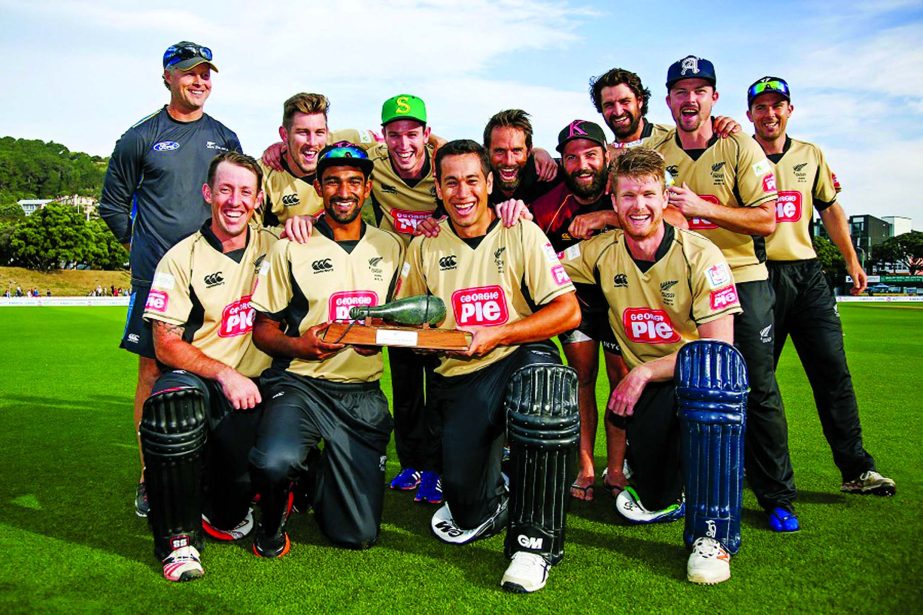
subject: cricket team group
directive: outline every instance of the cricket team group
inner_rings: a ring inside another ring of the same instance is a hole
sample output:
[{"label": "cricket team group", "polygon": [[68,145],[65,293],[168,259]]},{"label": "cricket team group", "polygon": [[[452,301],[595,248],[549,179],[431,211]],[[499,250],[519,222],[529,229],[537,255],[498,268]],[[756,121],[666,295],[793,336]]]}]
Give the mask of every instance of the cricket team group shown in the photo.
[{"label": "cricket team group", "polygon": [[[836,196],[841,187],[819,148],[786,134],[794,107],[788,82],[778,77],[760,77],[746,91],[752,137],[731,118],[711,115],[718,98],[715,66],[692,54],[668,66],[665,97],[676,126],[655,125],[646,119],[652,93],[635,73],[617,67],[591,80],[590,96],[612,136],[595,122],[575,118],[557,134],[557,156],[534,146],[529,114],[516,108],[497,112],[486,124],[482,141],[442,139],[431,132],[424,101],[410,94],[395,95],[381,106],[381,132],[327,129],[328,98],[303,92],[285,100],[278,142],[258,160],[244,154],[235,133],[203,112],[217,68],[210,48],[182,40],[163,53],[163,79],[170,103],[123,133],[112,153],[100,203],[100,215],[130,251],[132,294],[121,346],[140,357],[134,407],[143,470],[134,505],[148,520],[165,579],[183,582],[201,577],[204,541],[250,540],[257,557],[281,558],[291,550],[288,517],[311,510],[323,534],[336,546],[363,550],[378,541],[386,485],[435,507],[430,530],[439,541],[461,545],[505,531],[507,566],[499,584],[515,594],[539,591],[563,556],[569,501],[612,497],[616,516],[633,525],[684,520],[688,580],[709,585],[730,579],[730,558],[739,549],[743,472],[774,533],[800,530],[786,420],[774,371],[786,339],[791,337],[811,384],[820,420],[846,493],[894,495],[895,482],[879,473],[864,443],[834,299],[812,246],[810,227],[815,209],[846,262],[856,294],[867,285]],[[381,387],[383,347],[348,344],[327,335],[329,323],[350,321],[350,310],[419,296],[442,298],[447,314],[440,327],[469,333],[467,349],[445,351],[390,345],[391,409]],[[606,465],[598,477],[593,448],[600,416],[595,394],[601,354],[611,390],[605,411]],[[386,450],[393,430],[401,470],[386,481]]]}]

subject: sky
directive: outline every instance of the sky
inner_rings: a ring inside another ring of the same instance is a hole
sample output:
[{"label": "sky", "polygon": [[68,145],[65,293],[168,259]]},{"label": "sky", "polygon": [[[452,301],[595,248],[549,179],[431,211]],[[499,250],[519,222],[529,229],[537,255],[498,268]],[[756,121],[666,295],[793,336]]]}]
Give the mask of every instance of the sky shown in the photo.
[{"label": "sky", "polygon": [[720,97],[714,113],[732,116],[752,133],[746,114],[746,86],[764,75],[780,76],[790,82],[795,110],[789,124],[789,135],[821,145],[844,190],[839,199],[848,214],[911,217],[915,229],[923,229],[923,197],[917,186],[923,160],[923,0],[726,2],[601,2],[535,0],[261,1],[217,1],[137,3],[109,1],[0,0],[0,19],[5,33],[0,41],[0,136],[56,141],[72,150],[107,156],[123,131],[167,102],[168,94],[161,81],[163,50],[178,40],[191,40],[212,48],[218,69],[206,111],[238,133],[246,153],[257,155],[277,138],[284,99],[300,91],[324,93],[331,99],[330,128],[379,128],[381,103],[397,93],[413,93],[426,100],[431,127],[440,137],[481,139],[484,123],[499,109],[522,108],[532,114],[536,144],[553,152],[558,131],[575,118],[602,122],[588,95],[588,79],[616,66],[637,72],[652,93],[649,120],[672,124],[664,99],[667,66],[690,53],[715,63]]}]

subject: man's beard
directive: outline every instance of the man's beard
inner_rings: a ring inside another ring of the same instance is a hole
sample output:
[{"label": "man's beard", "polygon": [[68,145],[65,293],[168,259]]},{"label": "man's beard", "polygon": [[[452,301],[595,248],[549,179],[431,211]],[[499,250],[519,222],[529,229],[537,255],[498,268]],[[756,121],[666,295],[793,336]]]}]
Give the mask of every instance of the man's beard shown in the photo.
[{"label": "man's beard", "polygon": [[628,114],[632,119],[627,127],[617,127],[610,123],[609,126],[616,138],[620,140],[626,139],[635,134],[642,119],[641,114],[634,116]]},{"label": "man's beard", "polygon": [[354,221],[361,213],[361,208],[358,204],[358,201],[349,200],[348,202],[355,203],[356,206],[348,213],[344,215],[339,213],[333,206],[344,201],[331,202],[329,207],[325,209],[326,215],[335,221],[340,224],[348,224]]},{"label": "man's beard", "polygon": [[593,179],[589,186],[579,185],[570,174],[564,172],[564,182],[573,193],[580,198],[587,200],[594,200],[599,198],[603,194],[606,184],[606,169],[601,169],[598,171],[594,171]]}]

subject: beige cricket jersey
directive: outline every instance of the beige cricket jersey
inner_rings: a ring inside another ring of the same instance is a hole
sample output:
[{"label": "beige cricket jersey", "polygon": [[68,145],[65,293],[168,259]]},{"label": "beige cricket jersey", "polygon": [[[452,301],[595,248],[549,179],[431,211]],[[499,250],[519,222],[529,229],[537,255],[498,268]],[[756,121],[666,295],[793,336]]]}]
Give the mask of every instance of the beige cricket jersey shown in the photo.
[{"label": "beige cricket jersey", "polygon": [[[671,172],[678,187],[684,183],[704,200],[728,207],[754,207],[776,199],[777,193],[771,164],[757,143],[747,135],[733,134],[726,138],[713,137],[707,148],[695,159],[684,151],[674,129],[653,147],[664,156],[667,170]],[[689,228],[708,238],[720,248],[732,270],[737,283],[767,279],[765,238],[738,233],[721,228],[705,218],[690,218]]]},{"label": "beige cricket jersey", "polygon": [[[536,224],[527,220],[507,229],[495,219],[484,236],[474,239],[460,239],[447,219],[442,221],[439,236],[432,238],[418,236],[411,242],[401,276],[398,297],[431,294],[442,298],[447,307],[447,317],[441,328],[455,328],[461,326],[497,326],[521,320],[555,298],[568,292],[574,292],[574,288],[549,241]],[[516,346],[500,346],[481,358],[466,360],[444,357],[435,371],[444,376],[453,377],[480,370],[512,353]]]},{"label": "beige cricket jersey", "polygon": [[250,302],[257,283],[257,275],[277,237],[275,229],[249,227],[246,247],[242,250],[225,254],[221,250],[221,244],[209,228],[210,220],[201,230],[181,241],[167,252],[157,267],[145,307],[144,318],[184,327],[183,339],[202,351],[206,356],[230,366],[245,376],[256,377],[270,364],[270,357],[256,348],[250,339],[255,312]]},{"label": "beige cricket jersey", "polygon": [[782,155],[771,155],[778,192],[776,211],[776,231],[766,239],[767,258],[771,261],[790,261],[816,258],[811,235],[811,225],[815,207],[819,212],[835,203],[841,187],[826,161],[822,151],[816,146],[810,143],[787,138]]},{"label": "beige cricket jersey", "polygon": [[[311,326],[332,321],[348,321],[349,307],[381,305],[390,299],[404,255],[404,244],[393,234],[362,224],[362,235],[358,241],[333,241],[332,231],[322,217],[318,222],[314,233],[306,244],[297,244],[284,239],[277,242],[268,259],[269,265],[261,270],[259,284],[252,300],[254,308],[283,323],[286,334],[294,336],[301,334]],[[350,346],[324,361],[275,357],[273,366],[295,374],[338,382],[366,382],[380,379],[382,372],[382,353],[371,356],[360,356]]]},{"label": "beige cricket jersey", "polygon": [[576,283],[600,284],[609,307],[608,318],[627,364],[631,368],[676,352],[686,342],[699,338],[698,327],[722,316],[741,312],[735,284],[728,265],[720,250],[711,242],[697,234],[665,225],[666,232],[655,263],[643,272],[628,251],[622,230],[613,230],[581,242],[565,250],[562,261],[566,271]]},{"label": "beige cricket jersey", "polygon": [[673,127],[665,125],[652,123],[645,119],[642,119],[644,124],[640,138],[636,140],[622,143],[616,142],[608,144],[608,149],[611,160],[618,156],[626,149],[640,146],[649,147],[662,141]]},{"label": "beige cricket jersey", "polygon": [[379,228],[396,233],[407,245],[411,240],[417,224],[424,219],[431,217],[436,208],[436,197],[435,182],[432,166],[432,147],[426,146],[425,159],[422,178],[415,182],[408,182],[397,174],[391,164],[386,144],[380,142],[367,149],[369,157],[374,163],[372,178],[372,191],[370,198],[375,220]]}]

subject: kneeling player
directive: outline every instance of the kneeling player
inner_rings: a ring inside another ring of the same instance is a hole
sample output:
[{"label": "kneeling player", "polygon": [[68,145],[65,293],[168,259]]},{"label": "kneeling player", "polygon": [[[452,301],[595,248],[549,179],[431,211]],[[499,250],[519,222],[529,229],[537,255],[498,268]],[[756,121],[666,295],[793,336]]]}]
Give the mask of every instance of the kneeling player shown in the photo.
[{"label": "kneeling player", "polygon": [[[293,479],[317,469],[312,505],[322,532],[336,545],[354,548],[369,548],[378,538],[383,504],[385,455],[393,424],[379,382],[384,366],[379,348],[346,347],[320,339],[329,321],[347,320],[350,306],[374,306],[390,300],[403,256],[403,243],[396,235],[365,225],[359,211],[371,188],[372,162],[360,147],[341,141],[320,151],[315,189],[322,196],[325,213],[316,223],[314,237],[301,246],[283,240],[276,244],[253,300],[257,315],[253,338],[259,347],[276,357],[271,368],[262,376],[269,402],[250,458],[260,496],[261,518],[254,537],[253,551],[261,557],[281,557],[290,550],[290,540],[285,530],[287,504]],[[323,440],[323,454],[314,468],[311,452]]]},{"label": "kneeling player", "polygon": [[[666,225],[661,218],[666,204],[663,157],[649,149],[635,148],[618,158],[611,172],[617,213],[622,228],[583,242],[565,251],[564,266],[575,282],[599,283],[609,306],[609,320],[630,370],[611,394],[607,409],[626,425],[633,484],[617,497],[617,510],[631,522],[646,523],[678,519],[684,514],[682,468],[704,474],[713,484],[721,485],[730,501],[722,507],[729,513],[697,523],[694,531],[687,532],[687,544],[694,548],[687,567],[690,581],[713,584],[730,578],[729,557],[739,546],[740,491],[742,464],[708,465],[700,446],[692,451],[698,458],[683,462],[680,443],[682,431],[676,403],[677,386],[682,392],[710,391],[710,386],[729,385],[726,398],[745,400],[746,378],[742,362],[732,347],[716,342],[700,353],[704,360],[715,362],[731,374],[726,381],[715,378],[724,371],[709,371],[705,365],[691,377],[688,369],[677,369],[677,357],[686,343],[699,338],[711,338],[730,344],[733,339],[733,314],[741,311],[729,269],[719,249],[701,236]],[[742,407],[737,407],[738,412],[728,419],[730,435],[739,453],[742,427]],[[699,492],[687,484],[688,507],[698,509]],[[680,378],[689,379],[688,383],[673,380],[675,368]],[[692,422],[700,417],[691,413]]]},{"label": "kneeling player", "polygon": [[[452,141],[438,150],[435,161],[436,187],[449,215],[436,237],[418,236],[411,242],[403,272],[400,295],[432,294],[441,297],[450,309],[443,327],[459,327],[474,334],[466,353],[441,356],[429,398],[442,423],[443,487],[446,503],[433,516],[431,528],[438,540],[461,545],[507,529],[506,554],[513,558],[500,584],[510,592],[533,592],[545,586],[549,568],[563,557],[564,521],[567,486],[573,478],[575,448],[580,435],[575,372],[562,366],[550,337],[576,327],[581,318],[574,290],[546,236],[530,221],[506,229],[487,205],[493,179],[485,150],[473,141]],[[501,454],[508,421],[511,450],[510,499],[501,475]]]},{"label": "kneeling player", "polygon": [[154,345],[158,360],[175,371],[166,371],[155,383],[152,394],[145,404],[139,432],[146,465],[144,472],[150,506],[148,518],[154,536],[156,556],[164,562],[163,575],[170,581],[187,581],[203,576],[199,551],[203,546],[203,530],[217,540],[236,540],[246,535],[253,526],[248,458],[261,412],[261,393],[254,380],[269,363],[269,357],[253,347],[251,337],[253,314],[250,302],[257,271],[277,237],[269,230],[249,227],[250,217],[262,198],[260,168],[253,158],[234,152],[220,154],[211,163],[203,195],[211,207],[212,217],[201,229],[169,250],[157,267],[143,316],[153,323]]}]

